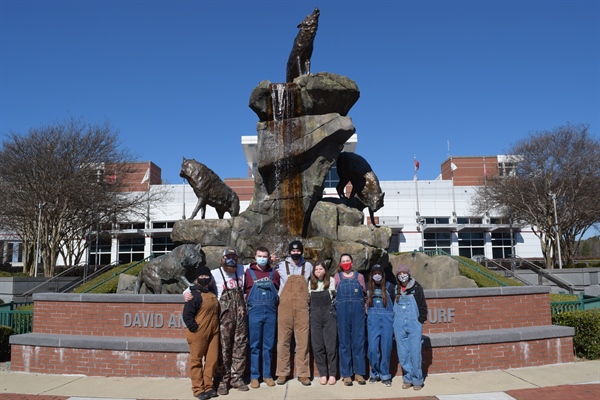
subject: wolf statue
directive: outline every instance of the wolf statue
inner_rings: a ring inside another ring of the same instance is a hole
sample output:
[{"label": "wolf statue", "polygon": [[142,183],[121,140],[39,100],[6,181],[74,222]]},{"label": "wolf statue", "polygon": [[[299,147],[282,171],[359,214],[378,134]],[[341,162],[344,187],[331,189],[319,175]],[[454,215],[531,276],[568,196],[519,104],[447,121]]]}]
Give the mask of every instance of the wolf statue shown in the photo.
[{"label": "wolf statue", "polygon": [[180,176],[186,179],[192,188],[198,199],[196,206],[190,217],[191,220],[196,216],[199,210],[201,210],[201,219],[205,218],[206,205],[210,205],[216,209],[219,219],[223,219],[225,212],[229,212],[232,217],[238,216],[240,209],[239,199],[236,193],[219,178],[218,175],[209,168],[193,159],[187,159],[184,157],[180,172]]},{"label": "wolf statue", "polygon": [[200,245],[185,244],[177,247],[171,252],[153,259],[148,262],[142,269],[138,275],[135,285],[135,294],[139,293],[143,284],[145,284],[148,291],[155,294],[161,294],[163,289],[163,285],[176,283],[177,292],[182,293],[197,277],[197,270],[201,265],[206,265],[205,256]]},{"label": "wolf statue", "polygon": [[308,15],[298,26],[300,30],[295,38],[291,52],[288,60],[286,72],[286,82],[290,83],[297,77],[303,74],[310,74],[310,63],[313,50],[313,44],[318,26],[318,20],[320,13],[319,9],[316,7],[312,14]]},{"label": "wolf statue", "polygon": [[361,210],[368,206],[371,223],[376,227],[374,213],[384,206],[384,193],[382,193],[379,181],[368,162],[361,156],[354,153],[347,152],[343,152],[338,156],[337,163],[337,170],[339,177],[339,182],[336,187],[337,192],[340,198],[346,198],[345,193],[345,187],[349,181],[352,185],[352,191],[348,199],[348,204],[351,205],[354,197],[359,201],[360,205],[355,207]]}]

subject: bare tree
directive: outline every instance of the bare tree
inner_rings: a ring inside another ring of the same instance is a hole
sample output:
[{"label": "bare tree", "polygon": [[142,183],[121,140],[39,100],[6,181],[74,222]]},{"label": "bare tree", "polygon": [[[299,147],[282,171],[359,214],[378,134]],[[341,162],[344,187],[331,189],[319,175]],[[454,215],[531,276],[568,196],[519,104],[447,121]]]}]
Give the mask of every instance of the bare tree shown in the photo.
[{"label": "bare tree", "polygon": [[24,135],[14,132],[8,132],[0,150],[0,222],[3,230],[13,232],[19,236],[24,246],[24,271],[32,275],[36,264],[35,255],[38,240],[45,276],[52,276],[60,253],[67,262],[75,264],[81,260],[92,227],[115,222],[133,214],[145,215],[151,192],[128,192],[126,175],[130,173],[131,154],[120,147],[118,133],[107,123],[95,125],[72,119],[64,122],[31,129]]},{"label": "bare tree", "polygon": [[[532,225],[534,232],[539,239],[547,268],[551,269],[558,260],[557,228],[560,239],[561,258],[566,265],[573,264],[578,239],[592,226],[600,221],[600,202],[597,198],[600,194],[600,142],[588,133],[588,126],[567,124],[548,131],[537,132],[513,145],[508,151],[517,167],[507,176],[495,176],[487,180],[487,184],[479,188],[473,204],[476,211],[481,214],[494,209],[505,215]],[[554,194],[556,202],[556,221],[553,198]]]}]

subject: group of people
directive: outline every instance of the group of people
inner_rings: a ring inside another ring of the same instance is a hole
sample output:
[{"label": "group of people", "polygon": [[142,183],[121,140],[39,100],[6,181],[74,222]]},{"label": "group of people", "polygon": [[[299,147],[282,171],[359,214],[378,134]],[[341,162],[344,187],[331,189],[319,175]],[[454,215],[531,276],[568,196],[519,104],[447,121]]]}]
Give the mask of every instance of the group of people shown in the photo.
[{"label": "group of people", "polygon": [[[381,382],[391,387],[390,361],[394,337],[403,374],[403,388],[421,389],[423,385],[421,362],[422,324],[426,321],[427,309],[423,288],[412,278],[409,266],[401,265],[395,269],[395,285],[387,280],[384,269],[379,265],[372,266],[367,287],[364,276],[353,269],[352,255],[344,254],[340,257],[338,271],[331,277],[324,262],[318,261],[313,265],[303,258],[303,245],[299,240],[289,243],[289,254],[284,260],[272,266],[274,259],[266,247],[257,247],[254,262],[246,266],[239,264],[236,249],[225,248],[220,267],[211,271],[207,266],[201,267],[194,285],[184,292],[183,319],[188,329],[186,336],[190,349],[190,375],[194,396],[201,400],[228,394],[230,389],[249,390],[243,379],[249,352],[250,388],[259,388],[261,379],[267,386],[284,385],[292,374],[291,361],[294,354],[298,379],[305,387],[310,385],[310,349],[313,354],[322,385],[335,384],[339,373],[345,386],[366,384],[367,356],[370,366],[369,383]],[[272,375],[272,354],[277,341],[276,381]]]}]

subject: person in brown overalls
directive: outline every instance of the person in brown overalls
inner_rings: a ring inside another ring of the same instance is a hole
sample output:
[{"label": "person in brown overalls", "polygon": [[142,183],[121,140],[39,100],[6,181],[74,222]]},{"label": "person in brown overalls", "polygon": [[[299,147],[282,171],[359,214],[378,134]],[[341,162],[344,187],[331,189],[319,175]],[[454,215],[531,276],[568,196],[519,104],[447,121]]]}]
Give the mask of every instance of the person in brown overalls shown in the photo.
[{"label": "person in brown overalls", "polygon": [[206,400],[218,396],[213,387],[213,377],[216,370],[219,353],[219,307],[217,297],[209,286],[211,282],[211,273],[209,267],[201,266],[198,270],[197,283],[189,288],[194,298],[184,304],[182,316],[187,328],[186,337],[190,350],[190,378],[192,382],[193,395],[200,400]]},{"label": "person in brown overalls", "polygon": [[287,379],[291,374],[291,348],[292,336],[295,340],[296,367],[299,381],[306,386],[311,385],[309,364],[310,360],[309,353],[309,309],[310,297],[308,289],[308,283],[313,267],[311,263],[304,260],[303,255],[303,244],[299,241],[292,241],[289,246],[289,256],[278,264],[278,270],[280,277],[278,316],[277,370],[277,384],[282,385],[286,383]]}]

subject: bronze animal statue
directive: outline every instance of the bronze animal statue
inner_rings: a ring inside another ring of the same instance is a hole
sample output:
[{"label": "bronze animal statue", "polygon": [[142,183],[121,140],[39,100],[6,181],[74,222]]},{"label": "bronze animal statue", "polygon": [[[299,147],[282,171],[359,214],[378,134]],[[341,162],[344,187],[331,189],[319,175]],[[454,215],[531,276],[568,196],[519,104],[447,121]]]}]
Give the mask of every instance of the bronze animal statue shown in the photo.
[{"label": "bronze animal statue", "polygon": [[199,210],[201,210],[201,219],[205,218],[206,205],[210,205],[216,209],[219,219],[223,219],[225,212],[229,212],[232,217],[238,216],[240,209],[239,199],[236,193],[220,179],[218,175],[209,168],[193,159],[187,159],[184,157],[180,172],[180,176],[186,179],[192,188],[198,199],[196,206],[190,217],[191,220],[196,216]]},{"label": "bronze animal statue", "polygon": [[[351,205],[361,210],[365,207],[368,207],[371,221],[376,227],[374,213],[384,206],[384,193],[382,192],[378,179],[368,162],[361,156],[354,153],[347,152],[343,152],[338,156],[337,163],[337,169],[339,180],[336,188],[339,197],[345,199],[345,187],[349,181],[352,185],[352,191],[348,199],[348,205]],[[351,201],[355,198],[361,203],[357,205]]]},{"label": "bronze animal statue", "polygon": [[298,26],[300,30],[295,38],[291,52],[288,60],[286,72],[286,82],[293,82],[293,79],[303,74],[310,74],[310,65],[313,48],[313,44],[318,26],[318,20],[320,13],[319,9],[316,7],[312,14],[308,15]]},{"label": "bronze animal statue", "polygon": [[197,278],[197,269],[201,266],[206,264],[204,252],[202,250],[201,245],[185,244],[177,247],[169,253],[150,260],[142,269],[138,275],[135,285],[135,293],[139,293],[143,283],[146,285],[147,290],[155,294],[161,294],[165,284],[176,284],[178,294],[181,293]]}]

